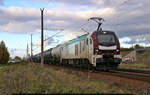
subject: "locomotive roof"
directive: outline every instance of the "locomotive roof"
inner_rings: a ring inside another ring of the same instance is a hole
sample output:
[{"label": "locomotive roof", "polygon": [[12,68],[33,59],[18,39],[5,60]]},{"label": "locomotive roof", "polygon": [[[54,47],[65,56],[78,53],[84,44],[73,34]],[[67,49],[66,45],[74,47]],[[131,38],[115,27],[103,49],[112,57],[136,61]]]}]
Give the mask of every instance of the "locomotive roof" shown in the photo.
[{"label": "locomotive roof", "polygon": [[85,40],[89,34],[86,34],[82,35],[76,38],[69,41],[64,44],[65,46],[70,45],[70,44],[75,43],[79,41]]},{"label": "locomotive roof", "polygon": [[[44,51],[42,52],[45,53],[52,50],[52,48],[50,48]],[[33,58],[35,56],[40,56],[41,52],[39,53],[38,53],[34,55],[33,54]]]},{"label": "locomotive roof", "polygon": [[[89,34],[85,34],[83,35],[82,35],[76,38],[69,41],[63,44],[66,46],[69,45],[73,43],[75,43],[79,41],[85,40]],[[112,31],[104,30],[103,32],[97,31],[94,32],[101,33],[106,32],[108,34],[116,34]]]},{"label": "locomotive roof", "polygon": [[107,30],[103,30],[102,32],[100,31],[94,31],[97,33],[101,33],[106,32],[108,34],[115,34],[115,32]]}]

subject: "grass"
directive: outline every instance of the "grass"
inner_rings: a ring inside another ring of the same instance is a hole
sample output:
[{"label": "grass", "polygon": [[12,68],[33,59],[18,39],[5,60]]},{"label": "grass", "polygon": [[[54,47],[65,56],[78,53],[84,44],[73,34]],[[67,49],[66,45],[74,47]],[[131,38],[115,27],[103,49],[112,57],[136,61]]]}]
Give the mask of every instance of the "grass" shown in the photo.
[{"label": "grass", "polygon": [[130,50],[126,51],[122,51],[120,52],[123,57],[130,53],[132,51]]},{"label": "grass", "polygon": [[126,64],[121,64],[120,63],[119,68],[128,69],[133,69],[146,70],[150,70],[150,65],[149,64],[135,63],[128,63]]},{"label": "grass", "polygon": [[109,83],[105,81],[99,80],[89,80],[82,77],[77,76],[77,75],[65,73],[63,70],[56,70],[52,68],[41,67],[39,64],[23,63],[22,64],[4,65],[0,65],[0,93],[43,93],[115,93],[130,93],[130,91],[126,89],[121,89],[117,84],[113,83]]},{"label": "grass", "polygon": [[121,64],[120,64],[119,68],[132,69],[137,69],[146,70],[150,70],[150,51],[145,52],[143,55],[140,56],[137,56],[137,60],[136,61],[132,63],[128,63],[124,64],[125,63]]},{"label": "grass", "polygon": [[143,55],[138,57],[137,60],[138,63],[142,63],[147,64],[150,66],[150,51],[147,51],[147,52],[143,54]]}]

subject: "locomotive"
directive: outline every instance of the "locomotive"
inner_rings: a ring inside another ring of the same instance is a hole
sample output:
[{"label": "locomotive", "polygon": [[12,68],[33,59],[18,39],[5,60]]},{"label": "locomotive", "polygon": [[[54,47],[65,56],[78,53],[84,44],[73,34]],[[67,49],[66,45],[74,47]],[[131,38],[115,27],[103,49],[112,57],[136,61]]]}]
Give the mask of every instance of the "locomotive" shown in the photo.
[{"label": "locomotive", "polygon": [[[116,69],[119,64],[120,64],[122,60],[120,53],[120,44],[118,38],[113,31],[108,31],[102,30],[101,26],[103,18],[102,20],[102,18],[92,17],[94,18],[90,18],[90,20],[96,20],[94,21],[98,22],[98,27],[96,31],[89,33],[83,35],[69,41],[63,44],[57,45],[56,47],[48,49],[49,50],[44,51],[44,63],[57,64],[64,65],[69,64],[67,65],[82,66],[88,66],[93,67],[97,69],[103,69],[107,70],[112,69]],[[35,55],[32,57],[33,62],[40,62],[40,53]]]}]

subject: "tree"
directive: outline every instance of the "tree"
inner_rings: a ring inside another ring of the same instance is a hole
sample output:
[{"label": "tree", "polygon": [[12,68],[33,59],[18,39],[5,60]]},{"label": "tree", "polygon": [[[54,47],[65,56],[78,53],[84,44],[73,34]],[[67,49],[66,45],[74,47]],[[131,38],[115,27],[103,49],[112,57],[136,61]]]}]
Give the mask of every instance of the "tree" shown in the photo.
[{"label": "tree", "polygon": [[138,44],[137,44],[134,46],[136,49],[142,48],[144,47]]},{"label": "tree", "polygon": [[15,59],[18,60],[22,60],[19,56],[15,56],[14,60]]},{"label": "tree", "polygon": [[9,60],[13,59],[11,58],[13,57],[9,57]]},{"label": "tree", "polygon": [[9,53],[5,45],[4,41],[1,41],[0,46],[0,64],[4,64],[8,63],[9,57]]}]

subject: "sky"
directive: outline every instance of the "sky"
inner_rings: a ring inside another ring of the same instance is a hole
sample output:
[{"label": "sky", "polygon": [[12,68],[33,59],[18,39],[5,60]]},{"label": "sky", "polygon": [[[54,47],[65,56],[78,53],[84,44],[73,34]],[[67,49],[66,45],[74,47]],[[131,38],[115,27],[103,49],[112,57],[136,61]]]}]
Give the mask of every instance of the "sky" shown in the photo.
[{"label": "sky", "polygon": [[[44,38],[52,37],[45,42],[45,50],[49,48],[54,47],[59,44],[63,43],[69,40],[86,33],[85,31],[89,32],[93,32],[98,25],[94,22],[86,20],[92,17],[101,17],[105,19],[105,21],[102,26],[103,30],[109,30],[114,31],[119,38],[122,47],[131,47],[132,45],[139,44],[145,46],[150,46],[150,5],[150,0],[0,0],[0,41],[4,41],[12,57],[17,56],[25,57],[26,55],[27,43],[29,47],[29,51],[30,53],[31,35],[32,34],[33,41],[33,54],[40,52],[40,28],[41,23],[40,17],[41,13],[40,12],[40,8],[45,8],[44,13]],[[55,36],[52,36],[57,33],[59,33]],[[83,29],[86,31],[81,30]]]}]

